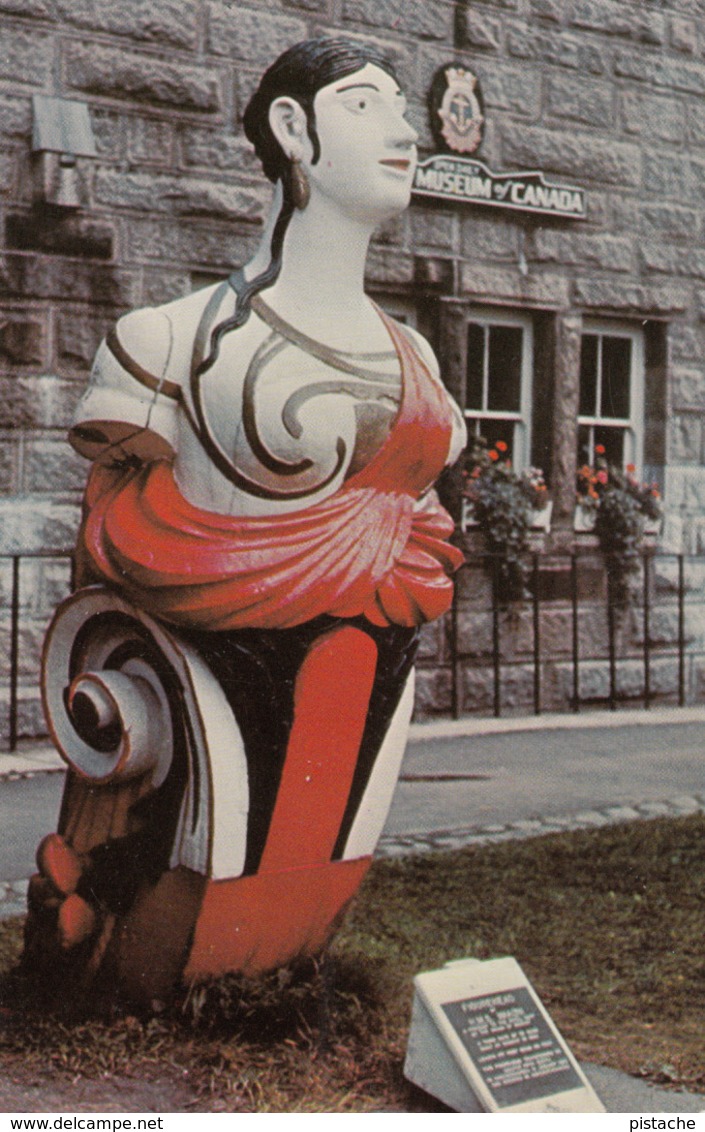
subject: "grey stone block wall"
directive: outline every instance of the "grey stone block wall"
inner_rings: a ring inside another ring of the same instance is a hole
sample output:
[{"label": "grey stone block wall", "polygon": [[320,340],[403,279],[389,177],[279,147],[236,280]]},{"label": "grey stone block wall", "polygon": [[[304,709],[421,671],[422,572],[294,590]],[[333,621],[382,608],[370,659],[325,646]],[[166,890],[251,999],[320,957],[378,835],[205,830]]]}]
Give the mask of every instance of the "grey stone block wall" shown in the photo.
[{"label": "grey stone block wall", "polygon": [[[705,333],[705,205],[701,187],[705,171],[705,9],[691,0],[622,0],[236,0],[0,0],[0,475],[0,553],[72,544],[85,468],[61,441],[100,338],[122,311],[186,294],[194,280],[221,275],[250,254],[258,239],[269,191],[240,129],[243,107],[264,65],[284,47],[311,34],[341,32],[373,41],[389,52],[398,66],[424,155],[434,148],[425,100],[431,79],[441,65],[454,60],[470,66],[482,83],[487,124],[479,157],[497,172],[524,166],[587,189],[588,220],[577,222],[415,202],[404,219],[381,232],[370,254],[369,285],[380,296],[395,295],[418,302],[423,327],[440,343],[438,297],[524,310],[554,321],[555,343],[550,380],[559,391],[552,421],[553,483],[560,538],[568,537],[572,492],[578,337],[584,316],[629,318],[649,325],[663,347],[663,406],[649,428],[663,454],[666,501],[685,551],[705,551]],[[31,94],[49,94],[87,102],[99,155],[79,168],[86,205],[75,213],[54,215],[31,204]],[[421,710],[445,710],[449,698],[443,631],[425,631]],[[694,696],[705,682],[702,663],[695,659],[691,684]],[[468,578],[460,586],[487,596],[487,586]],[[487,699],[479,690],[465,697],[473,711]],[[511,694],[521,701],[524,686],[518,674]],[[512,648],[521,656],[522,627]]]}]

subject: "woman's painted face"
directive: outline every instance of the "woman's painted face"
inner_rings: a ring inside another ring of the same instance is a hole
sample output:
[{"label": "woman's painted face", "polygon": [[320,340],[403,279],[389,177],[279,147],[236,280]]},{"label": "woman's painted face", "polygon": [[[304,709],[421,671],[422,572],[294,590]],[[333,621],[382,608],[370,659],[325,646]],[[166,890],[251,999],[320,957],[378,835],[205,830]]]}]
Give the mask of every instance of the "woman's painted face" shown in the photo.
[{"label": "woman's painted face", "polygon": [[315,165],[306,164],[312,191],[334,203],[350,215],[378,222],[395,215],[408,206],[415,166],[417,133],[405,119],[406,99],[393,78],[378,66],[368,64],[359,71],[329,84],[317,92],[314,102],[316,128],[320,144],[320,157]]}]

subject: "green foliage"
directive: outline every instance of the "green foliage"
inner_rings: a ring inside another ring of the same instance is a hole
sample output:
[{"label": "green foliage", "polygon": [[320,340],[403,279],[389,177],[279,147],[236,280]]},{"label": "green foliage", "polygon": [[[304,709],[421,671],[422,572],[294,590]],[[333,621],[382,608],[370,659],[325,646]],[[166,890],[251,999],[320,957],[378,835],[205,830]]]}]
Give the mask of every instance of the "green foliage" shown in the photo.
[{"label": "green foliage", "polygon": [[625,471],[607,463],[602,445],[595,448],[597,458],[594,467],[586,465],[579,469],[577,476],[577,502],[595,511],[595,532],[605,559],[615,604],[628,605],[632,595],[632,582],[638,570],[643,543],[645,520],[661,518],[662,511],[657,485],[640,483],[635,477],[633,465],[628,465]]},{"label": "green foliage", "polygon": [[474,517],[486,539],[489,551],[496,564],[500,597],[509,601],[523,599],[526,591],[527,569],[525,557],[528,549],[532,512],[542,509],[547,504],[547,489],[540,469],[532,468],[521,474],[514,471],[509,460],[503,455],[507,449],[507,444],[499,440],[494,448],[488,450],[486,441],[479,436],[474,442],[470,455],[471,470],[466,475],[464,493],[471,503]]}]

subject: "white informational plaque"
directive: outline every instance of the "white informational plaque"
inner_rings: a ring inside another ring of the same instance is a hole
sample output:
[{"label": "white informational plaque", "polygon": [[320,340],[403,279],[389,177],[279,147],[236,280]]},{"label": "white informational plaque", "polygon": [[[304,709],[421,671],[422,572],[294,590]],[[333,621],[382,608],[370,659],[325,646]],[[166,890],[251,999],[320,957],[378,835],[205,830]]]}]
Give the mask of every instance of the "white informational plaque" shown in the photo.
[{"label": "white informational plaque", "polygon": [[602,1113],[605,1109],[516,960],[510,957],[485,961],[461,960],[416,976],[412,1021],[404,1073],[408,1079],[458,1112],[547,1113],[551,1112]]}]

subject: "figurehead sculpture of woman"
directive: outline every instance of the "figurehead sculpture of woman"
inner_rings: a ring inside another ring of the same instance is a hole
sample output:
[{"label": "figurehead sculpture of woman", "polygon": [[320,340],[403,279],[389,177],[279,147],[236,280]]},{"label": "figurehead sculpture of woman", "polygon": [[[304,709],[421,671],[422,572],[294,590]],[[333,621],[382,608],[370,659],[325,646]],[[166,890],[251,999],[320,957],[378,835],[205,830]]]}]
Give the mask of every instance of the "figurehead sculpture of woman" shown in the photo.
[{"label": "figurehead sculpture of woman", "polygon": [[389,319],[364,292],[368,242],[376,227],[408,206],[416,157],[416,133],[405,118],[405,100],[390,62],[374,46],[323,37],[291,47],[266,71],[244,114],[244,128],[274,186],[271,214],[255,256],[224,282],[162,306],[125,314],[101,346],[70,439],[92,463],[78,548],[80,588],[57,613],[47,637],[43,693],[52,732],[70,767],[58,830],[38,847],[39,872],[30,889],[26,965],[41,968],[61,963],[85,982],[98,979],[146,1001],[166,996],[175,982],[233,970],[255,973],[321,950],[364,876],[391,802],[413,703],[413,663],[420,625],[447,610],[460,554],[448,541],[454,525],[437,500],[432,484],[465,443],[462,418],[441,384],[431,349],[416,332]]}]

